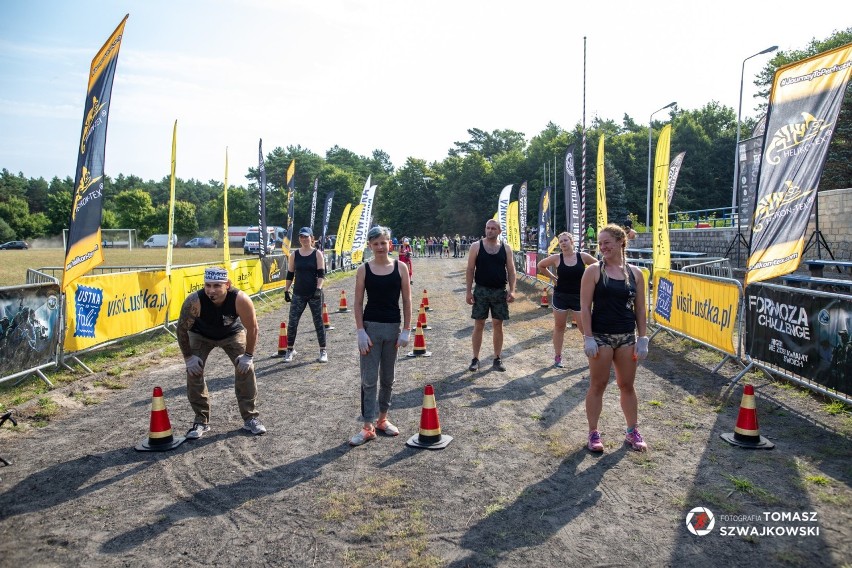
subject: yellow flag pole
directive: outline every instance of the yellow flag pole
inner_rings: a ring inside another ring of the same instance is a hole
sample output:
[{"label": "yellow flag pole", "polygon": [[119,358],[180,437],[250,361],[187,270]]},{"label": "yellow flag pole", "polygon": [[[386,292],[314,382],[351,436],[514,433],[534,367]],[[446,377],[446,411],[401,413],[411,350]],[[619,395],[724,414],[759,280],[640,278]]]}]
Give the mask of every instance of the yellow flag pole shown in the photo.
[{"label": "yellow flag pole", "polygon": [[166,276],[170,277],[173,254],[174,215],[175,201],[175,180],[176,158],[176,136],[177,120],[174,121],[171,157],[170,188],[169,218],[168,225],[168,236],[166,266]]},{"label": "yellow flag pole", "polygon": [[226,146],[226,154],[223,201],[224,205],[223,212],[223,237],[224,261],[226,269],[230,270],[230,255],[229,236],[228,213],[228,150]]}]

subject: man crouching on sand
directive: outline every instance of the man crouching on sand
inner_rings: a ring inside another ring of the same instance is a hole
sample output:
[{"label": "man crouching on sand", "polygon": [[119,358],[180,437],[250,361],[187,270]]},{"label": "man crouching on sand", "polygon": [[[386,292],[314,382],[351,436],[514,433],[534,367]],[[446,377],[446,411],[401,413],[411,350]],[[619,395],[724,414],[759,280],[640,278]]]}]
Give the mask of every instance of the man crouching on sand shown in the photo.
[{"label": "man crouching on sand", "polygon": [[222,348],[235,366],[235,392],[245,429],[256,435],[265,434],[266,430],[258,418],[259,414],[255,408],[257,393],[256,378],[253,365],[253,353],[258,337],[258,325],[253,302],[245,292],[232,288],[226,268],[212,267],[204,271],[204,289],[191,293],[186,299],[182,307],[177,326],[177,339],[186,363],[187,379],[187,396],[195,414],[194,423],[186,435],[186,439],[199,439],[209,430],[210,404],[208,391],[204,376],[204,365],[210,352],[216,347]]}]

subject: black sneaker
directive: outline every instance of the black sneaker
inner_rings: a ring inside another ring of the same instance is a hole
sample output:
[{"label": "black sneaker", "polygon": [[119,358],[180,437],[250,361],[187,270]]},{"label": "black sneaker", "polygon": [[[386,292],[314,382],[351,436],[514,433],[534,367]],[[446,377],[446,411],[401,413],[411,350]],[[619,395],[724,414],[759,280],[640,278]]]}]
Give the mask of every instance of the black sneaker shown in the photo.
[{"label": "black sneaker", "polygon": [[470,372],[474,372],[478,371],[479,367],[479,359],[475,357],[474,357],[471,362],[468,368]]},{"label": "black sneaker", "polygon": [[498,371],[502,372],[506,372],[506,368],[503,363],[501,358],[498,357],[494,359],[493,364],[493,368]]}]

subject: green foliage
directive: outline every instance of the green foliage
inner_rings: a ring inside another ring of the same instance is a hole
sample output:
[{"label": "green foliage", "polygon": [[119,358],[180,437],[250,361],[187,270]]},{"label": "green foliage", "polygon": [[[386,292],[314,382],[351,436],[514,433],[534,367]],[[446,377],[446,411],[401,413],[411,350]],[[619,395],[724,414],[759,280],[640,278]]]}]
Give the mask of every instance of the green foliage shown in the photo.
[{"label": "green foliage", "polygon": [[151,194],[141,189],[124,190],[116,195],[114,199],[115,209],[118,217],[118,221],[121,228],[137,228],[138,238],[143,239],[154,232],[153,228],[150,224],[151,219],[155,211],[152,202]]}]

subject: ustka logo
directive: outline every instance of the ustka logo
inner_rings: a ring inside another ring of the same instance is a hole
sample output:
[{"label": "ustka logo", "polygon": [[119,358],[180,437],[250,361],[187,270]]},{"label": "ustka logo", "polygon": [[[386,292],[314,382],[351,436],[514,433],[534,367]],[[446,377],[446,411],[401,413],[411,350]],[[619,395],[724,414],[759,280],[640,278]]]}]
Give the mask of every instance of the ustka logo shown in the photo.
[{"label": "ustka logo", "polygon": [[74,337],[95,337],[95,327],[101,308],[103,301],[103,291],[97,288],[93,288],[80,285],[75,292],[75,312],[76,324]]}]

